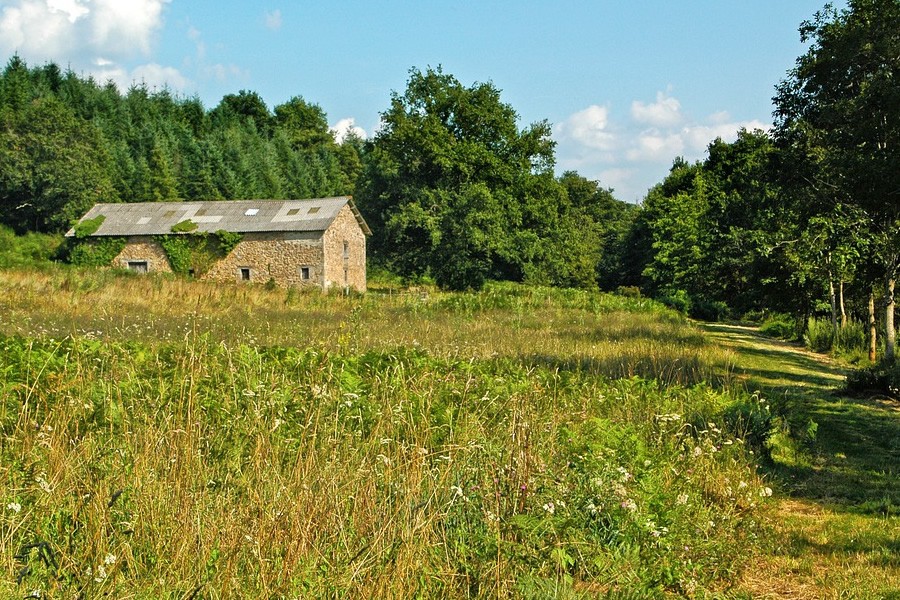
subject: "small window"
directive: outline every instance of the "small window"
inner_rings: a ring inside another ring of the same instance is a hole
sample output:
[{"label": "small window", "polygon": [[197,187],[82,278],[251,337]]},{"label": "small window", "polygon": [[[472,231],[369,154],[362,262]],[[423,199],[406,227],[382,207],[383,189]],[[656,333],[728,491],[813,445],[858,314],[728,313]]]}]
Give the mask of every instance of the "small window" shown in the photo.
[{"label": "small window", "polygon": [[258,208],[250,208],[245,211],[244,215],[247,216],[255,216],[258,214],[259,210]]},{"label": "small window", "polygon": [[169,210],[165,212],[164,217],[166,218],[170,218],[174,217],[177,213],[177,211],[173,210]]},{"label": "small window", "polygon": [[127,268],[132,271],[143,273],[148,272],[148,261],[127,261]]},{"label": "small window", "polygon": [[307,214],[315,214],[319,212],[320,208],[321,207],[316,206],[314,207],[310,207],[308,210]]},{"label": "small window", "polygon": [[295,216],[299,214],[301,209],[297,208],[292,208],[294,209],[289,209],[287,212],[287,216]]},{"label": "small window", "polygon": [[300,268],[300,274],[301,280],[309,280],[310,278],[310,267],[305,266]]},{"label": "small window", "polygon": [[239,276],[240,280],[245,281],[251,281],[251,268],[239,268]]},{"label": "small window", "polygon": [[350,254],[349,243],[348,241],[344,241],[343,244],[343,257],[345,260],[348,259]]}]

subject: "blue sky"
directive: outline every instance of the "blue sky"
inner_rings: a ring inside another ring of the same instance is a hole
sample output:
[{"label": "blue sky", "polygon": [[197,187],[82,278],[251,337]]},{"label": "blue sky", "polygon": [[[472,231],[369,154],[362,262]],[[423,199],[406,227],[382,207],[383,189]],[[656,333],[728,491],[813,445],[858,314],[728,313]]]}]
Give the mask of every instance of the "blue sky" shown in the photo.
[{"label": "blue sky", "polygon": [[0,0],[0,51],[5,59],[16,52],[32,66],[52,61],[102,80],[113,79],[123,90],[136,81],[199,97],[209,109],[225,94],[245,89],[258,92],[271,108],[297,95],[322,106],[337,131],[353,127],[370,137],[378,130],[379,113],[388,107],[391,92],[404,90],[409,69],[439,65],[466,85],[490,80],[519,114],[521,127],[546,118],[553,126],[559,170],[573,169],[614,189],[619,199],[637,201],[664,176],[676,155],[693,160],[704,158],[706,145],[717,136],[732,140],[739,128],[767,127],[771,122],[773,88],[803,51],[797,28],[821,9],[826,0],[632,0],[569,0],[549,3],[526,0],[388,1],[334,0],[330,2],[266,0],[262,3],[231,0]]}]

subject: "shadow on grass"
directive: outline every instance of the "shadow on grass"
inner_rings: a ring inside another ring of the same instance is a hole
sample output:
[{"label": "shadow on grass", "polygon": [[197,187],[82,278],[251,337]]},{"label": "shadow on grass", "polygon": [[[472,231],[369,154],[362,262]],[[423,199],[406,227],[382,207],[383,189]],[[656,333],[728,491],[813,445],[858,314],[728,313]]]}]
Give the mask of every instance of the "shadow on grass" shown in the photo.
[{"label": "shadow on grass", "polygon": [[719,324],[704,324],[703,328],[716,340],[735,351],[738,377],[744,379],[748,388],[760,390],[772,400],[787,421],[788,433],[781,438],[786,447],[775,448],[773,464],[766,467],[770,474],[780,480],[792,496],[827,504],[833,509],[862,514],[900,515],[900,403],[879,398],[859,399],[840,396],[844,373],[840,367],[797,346],[770,339],[749,328]]}]

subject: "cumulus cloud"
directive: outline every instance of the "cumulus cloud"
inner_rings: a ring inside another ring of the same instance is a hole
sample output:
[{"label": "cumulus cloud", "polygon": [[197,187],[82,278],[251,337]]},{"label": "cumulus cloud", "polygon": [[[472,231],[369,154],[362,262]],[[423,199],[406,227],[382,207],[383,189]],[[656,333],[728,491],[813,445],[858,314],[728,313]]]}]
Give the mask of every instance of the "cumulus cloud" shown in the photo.
[{"label": "cumulus cloud", "polygon": [[0,46],[5,53],[17,52],[34,60],[52,60],[74,56],[80,58],[99,56],[120,60],[150,53],[155,36],[163,24],[162,12],[169,0],[130,0],[126,2],[119,0],[18,0],[7,3],[0,13]]},{"label": "cumulus cloud", "polygon": [[152,56],[156,39],[164,24],[163,13],[169,0],[10,0],[0,11],[0,51],[7,55],[16,53],[30,63],[55,62],[71,67],[74,71],[92,75],[99,81],[113,81],[123,90],[135,83],[144,83],[150,87],[167,87],[184,91],[191,83],[177,68],[146,61]]},{"label": "cumulus cloud", "polygon": [[646,103],[636,100],[632,102],[631,109],[631,113],[632,119],[638,123],[655,127],[670,127],[678,125],[683,121],[683,117],[681,113],[681,104],[677,99],[667,95],[663,92],[658,92],[656,102],[650,103]]},{"label": "cumulus cloud", "polygon": [[680,101],[667,92],[658,92],[655,102],[647,103],[636,100],[631,103],[629,114],[622,117],[616,116],[608,106],[594,105],[573,114],[554,127],[554,138],[557,142],[558,166],[564,170],[573,169],[590,178],[599,180],[603,186],[615,188],[618,198],[630,201],[639,201],[649,188],[663,179],[675,158],[681,155],[689,161],[702,159],[710,142],[717,138],[730,142],[736,139],[739,129],[769,129],[769,125],[759,120],[735,120],[724,110],[700,119],[693,119],[683,111]]},{"label": "cumulus cloud", "polygon": [[605,106],[593,105],[572,115],[565,121],[556,126],[554,133],[558,139],[564,139],[594,150],[607,151],[613,149],[616,144],[616,135],[609,130],[609,108]]},{"label": "cumulus cloud", "polygon": [[334,136],[338,144],[343,143],[344,139],[351,133],[363,139],[367,139],[367,133],[363,128],[356,125],[354,117],[348,117],[340,120],[335,124],[330,127],[331,131]]},{"label": "cumulus cloud", "polygon": [[281,10],[276,10],[269,12],[265,12],[265,25],[267,29],[274,31],[280,30],[283,23]]}]

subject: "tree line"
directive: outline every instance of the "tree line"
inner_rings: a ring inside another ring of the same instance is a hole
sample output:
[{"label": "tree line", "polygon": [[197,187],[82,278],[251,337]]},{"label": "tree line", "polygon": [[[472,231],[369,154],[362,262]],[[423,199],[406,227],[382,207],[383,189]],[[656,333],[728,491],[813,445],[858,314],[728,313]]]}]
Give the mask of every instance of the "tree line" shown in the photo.
[{"label": "tree line", "polygon": [[894,357],[893,295],[900,258],[900,85],[900,0],[852,0],[844,11],[827,7],[799,28],[808,50],[775,89],[775,127],[770,131],[740,131],[735,142],[713,141],[704,160],[692,163],[676,157],[668,175],[636,206],[619,201],[609,189],[572,171],[555,175],[555,148],[547,121],[519,127],[517,114],[491,82],[465,85],[440,69],[411,70],[405,91],[393,93],[378,133],[369,141],[351,136],[337,144],[320,106],[297,97],[271,110],[253,91],[226,96],[209,111],[197,100],[135,85],[124,93],[50,64],[31,68],[13,56],[0,78],[0,221],[19,230],[60,231],[96,201],[125,201],[313,197],[352,193],[374,233],[370,242],[372,262],[406,278],[430,278],[449,289],[477,288],[490,279],[646,293],[706,319],[784,311],[802,324],[813,314],[828,314],[836,331],[853,315],[868,322],[873,352],[877,329],[885,332],[887,358]]}]

